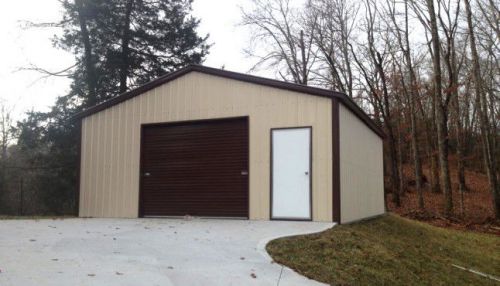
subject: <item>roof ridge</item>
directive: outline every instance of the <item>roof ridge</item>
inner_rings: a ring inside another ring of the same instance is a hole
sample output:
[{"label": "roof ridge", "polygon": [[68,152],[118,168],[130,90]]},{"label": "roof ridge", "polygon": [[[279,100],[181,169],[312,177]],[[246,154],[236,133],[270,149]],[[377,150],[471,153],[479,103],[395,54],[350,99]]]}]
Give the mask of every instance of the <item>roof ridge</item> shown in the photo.
[{"label": "roof ridge", "polygon": [[385,133],[354,101],[354,100],[343,93],[327,89],[300,84],[282,81],[274,79],[252,75],[205,66],[197,64],[190,64],[182,68],[173,72],[166,74],[140,86],[103,102],[99,104],[84,110],[74,115],[71,119],[82,119],[93,114],[101,111],[125,101],[163,84],[167,83],[193,71],[202,73],[260,85],[271,87],[328,98],[336,98],[341,102],[349,109],[373,131],[378,135],[384,139]]}]

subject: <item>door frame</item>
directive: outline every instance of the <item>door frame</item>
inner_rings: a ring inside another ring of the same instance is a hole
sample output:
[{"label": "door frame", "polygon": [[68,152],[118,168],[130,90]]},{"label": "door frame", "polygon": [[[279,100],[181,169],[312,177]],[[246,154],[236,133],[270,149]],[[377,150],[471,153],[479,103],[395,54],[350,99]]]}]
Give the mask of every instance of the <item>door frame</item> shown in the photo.
[{"label": "door frame", "polygon": [[[144,218],[143,199],[143,163],[144,158],[143,154],[144,138],[144,128],[148,127],[157,126],[169,126],[182,125],[192,123],[194,124],[199,123],[207,123],[221,121],[245,120],[248,135],[247,138],[247,149],[246,147],[247,155],[247,182],[246,186],[247,192],[247,213],[246,220],[250,219],[250,121],[249,116],[238,116],[234,117],[230,117],[212,118],[204,119],[184,120],[163,122],[141,123],[140,128],[139,169],[139,173],[138,208],[138,218]],[[241,217],[241,219],[245,219],[245,217]]]},{"label": "door frame", "polygon": [[[313,157],[312,146],[313,130],[313,126],[298,126],[294,127],[290,127],[272,128],[270,130],[270,207],[269,214],[270,220],[285,221],[313,221],[313,207],[312,198],[313,194],[312,190],[313,186],[313,163],[312,165]],[[273,131],[284,130],[288,130],[291,129],[309,129],[309,170],[310,174],[309,179],[309,218],[288,218],[284,217],[274,218],[273,215]]]}]

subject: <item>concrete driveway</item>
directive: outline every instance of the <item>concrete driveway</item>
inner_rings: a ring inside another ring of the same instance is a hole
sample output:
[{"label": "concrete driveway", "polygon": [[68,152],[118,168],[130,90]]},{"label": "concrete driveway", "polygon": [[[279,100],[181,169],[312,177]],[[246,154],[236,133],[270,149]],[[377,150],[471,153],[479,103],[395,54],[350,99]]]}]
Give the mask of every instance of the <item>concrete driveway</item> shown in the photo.
[{"label": "concrete driveway", "polygon": [[284,236],[322,231],[334,225],[330,223],[195,219],[190,220],[178,219],[75,219],[49,220],[0,220],[0,286],[13,285],[107,285],[183,285],[321,285],[271,261],[264,249],[266,243],[273,238]]}]

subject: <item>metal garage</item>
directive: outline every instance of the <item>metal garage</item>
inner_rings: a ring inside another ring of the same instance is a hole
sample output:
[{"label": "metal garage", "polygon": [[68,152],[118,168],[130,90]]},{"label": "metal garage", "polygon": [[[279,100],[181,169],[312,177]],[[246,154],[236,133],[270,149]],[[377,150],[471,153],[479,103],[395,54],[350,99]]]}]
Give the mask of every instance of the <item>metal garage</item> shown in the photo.
[{"label": "metal garage", "polygon": [[234,217],[258,220],[276,219],[349,222],[384,213],[383,158],[383,132],[347,95],[338,92],[201,66],[193,65],[164,76],[84,111],[75,117],[81,122],[81,130],[79,216],[84,217],[158,217],[171,216]]}]

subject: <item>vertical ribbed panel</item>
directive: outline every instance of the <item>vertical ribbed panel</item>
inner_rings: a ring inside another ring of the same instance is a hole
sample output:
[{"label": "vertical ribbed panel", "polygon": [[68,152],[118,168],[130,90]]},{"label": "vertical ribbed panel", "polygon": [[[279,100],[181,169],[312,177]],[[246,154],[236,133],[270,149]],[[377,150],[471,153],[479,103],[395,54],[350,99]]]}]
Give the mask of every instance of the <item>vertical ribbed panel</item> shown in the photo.
[{"label": "vertical ribbed panel", "polygon": [[138,96],[83,119],[81,174],[80,216],[109,217],[138,217],[140,140],[140,124],[230,117],[249,116],[250,206],[250,219],[269,219],[270,201],[270,129],[281,127],[312,126],[313,130],[313,219],[317,221],[332,221],[331,142],[331,99],[319,97],[193,72]]},{"label": "vertical ribbed panel", "polygon": [[178,123],[145,125],[142,130],[141,171],[150,174],[141,178],[141,216],[182,216],[187,215],[221,217],[248,217],[248,177],[240,172],[248,171],[248,129],[247,118],[234,119],[193,121]]},{"label": "vertical ribbed panel", "polygon": [[372,131],[360,120],[351,112],[341,104],[339,110],[340,158],[341,222],[345,223],[381,214],[384,212],[383,160],[383,142],[381,138]]}]

